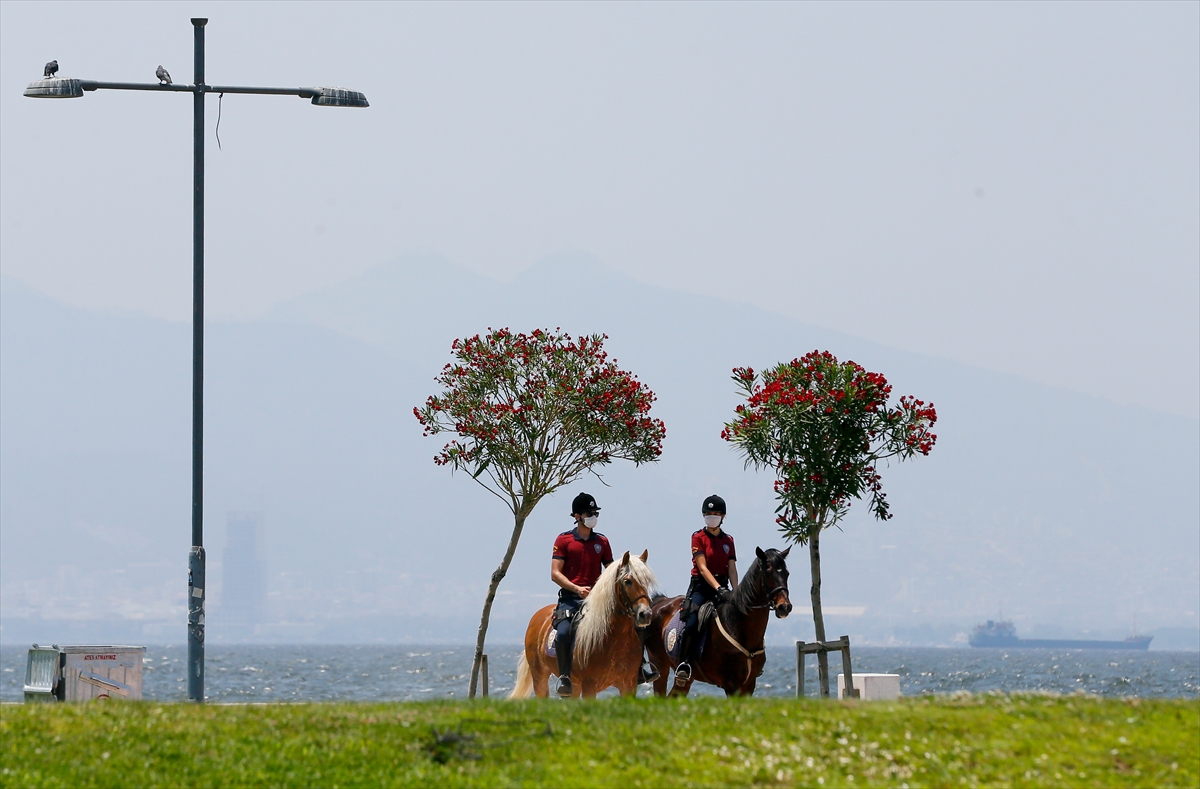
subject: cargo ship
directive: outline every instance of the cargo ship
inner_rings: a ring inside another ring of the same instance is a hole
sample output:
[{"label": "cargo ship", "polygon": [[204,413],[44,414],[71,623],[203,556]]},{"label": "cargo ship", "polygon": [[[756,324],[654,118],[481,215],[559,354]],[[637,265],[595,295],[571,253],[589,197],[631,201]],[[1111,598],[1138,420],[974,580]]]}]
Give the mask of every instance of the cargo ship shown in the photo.
[{"label": "cargo ship", "polygon": [[970,646],[980,648],[1042,648],[1077,649],[1138,650],[1147,650],[1153,637],[1133,635],[1121,641],[1099,640],[1035,639],[1022,639],[1017,637],[1014,625],[1011,621],[999,621],[987,620],[986,624],[978,625],[968,638]]}]

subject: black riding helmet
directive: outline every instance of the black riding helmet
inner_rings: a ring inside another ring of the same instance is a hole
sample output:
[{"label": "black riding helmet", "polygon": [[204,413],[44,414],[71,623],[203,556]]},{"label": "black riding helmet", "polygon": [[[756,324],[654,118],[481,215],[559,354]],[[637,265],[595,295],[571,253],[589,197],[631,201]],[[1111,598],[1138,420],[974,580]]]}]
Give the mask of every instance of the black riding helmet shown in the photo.
[{"label": "black riding helmet", "polygon": [[601,508],[597,504],[594,498],[589,494],[580,492],[572,501],[572,515],[578,514],[585,515],[599,512]]},{"label": "black riding helmet", "polygon": [[702,507],[702,514],[707,515],[714,514],[727,515],[726,503],[723,498],[715,494],[713,494],[704,499]]}]

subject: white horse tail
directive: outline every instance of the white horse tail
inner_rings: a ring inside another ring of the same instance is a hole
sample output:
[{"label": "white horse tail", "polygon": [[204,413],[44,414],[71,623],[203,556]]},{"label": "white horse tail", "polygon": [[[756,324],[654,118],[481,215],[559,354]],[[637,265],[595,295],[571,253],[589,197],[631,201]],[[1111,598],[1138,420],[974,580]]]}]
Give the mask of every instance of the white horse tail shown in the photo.
[{"label": "white horse tail", "polygon": [[515,686],[509,696],[510,699],[526,698],[533,695],[533,683],[532,674],[526,658],[525,652],[522,651],[518,659],[517,666],[517,676]]}]

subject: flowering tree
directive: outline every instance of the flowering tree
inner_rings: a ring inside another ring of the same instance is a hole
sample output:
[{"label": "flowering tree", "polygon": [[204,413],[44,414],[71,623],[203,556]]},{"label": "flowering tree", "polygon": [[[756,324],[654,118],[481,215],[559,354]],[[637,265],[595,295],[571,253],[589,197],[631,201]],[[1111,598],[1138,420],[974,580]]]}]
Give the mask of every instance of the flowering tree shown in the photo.
[{"label": "flowering tree", "polygon": [[571,337],[568,333],[537,330],[528,335],[490,329],[486,335],[453,341],[453,359],[435,379],[445,390],[413,410],[426,435],[456,433],[434,459],[437,464],[468,472],[474,480],[505,503],[515,517],[511,538],[501,564],[492,575],[479,626],[468,697],[474,697],[490,613],[499,583],[505,576],[528,516],[543,497],[618,458],[639,464],[658,460],[665,435],[665,423],[648,415],[656,396],[630,373],[619,369],[602,348],[606,335]]},{"label": "flowering tree", "polygon": [[[809,546],[812,582],[811,596],[816,638],[823,643],[826,639],[821,602],[819,533],[843,519],[853,499],[867,498],[870,510],[881,521],[891,517],[878,470],[880,462],[893,458],[904,460],[929,453],[937,440],[930,430],[937,418],[934,406],[909,396],[901,397],[896,405],[888,405],[892,388],[882,374],[868,372],[852,361],[840,362],[830,353],[816,351],[758,374],[751,368],[735,368],[733,378],[747,398],[736,410],[736,419],[726,424],[721,436],[739,449],[749,465],[771,469],[776,473],[777,522],[789,541]],[[822,693],[828,695],[828,664],[826,654],[819,653]]]}]

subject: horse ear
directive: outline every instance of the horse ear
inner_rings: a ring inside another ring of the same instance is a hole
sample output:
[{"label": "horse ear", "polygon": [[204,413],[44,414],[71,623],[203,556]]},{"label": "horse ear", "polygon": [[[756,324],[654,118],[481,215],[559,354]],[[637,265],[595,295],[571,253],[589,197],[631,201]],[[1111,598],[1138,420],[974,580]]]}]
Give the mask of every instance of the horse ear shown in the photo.
[{"label": "horse ear", "polygon": [[621,567],[625,567],[629,564],[630,552],[626,551],[623,556],[621,563]]},{"label": "horse ear", "polygon": [[645,549],[641,555],[640,560],[644,563],[647,561],[648,557],[648,549]]},{"label": "horse ear", "polygon": [[761,549],[761,548],[756,546],[756,554],[759,559],[765,562],[766,558],[765,553]]},{"label": "horse ear", "polygon": [[780,558],[785,559],[788,555],[792,546],[789,546],[779,554]]}]

